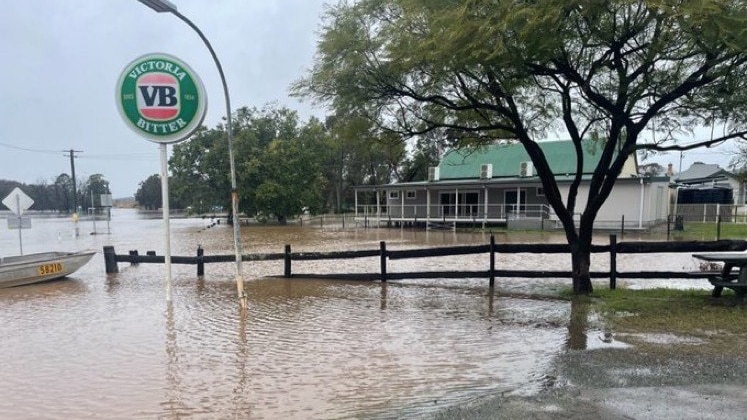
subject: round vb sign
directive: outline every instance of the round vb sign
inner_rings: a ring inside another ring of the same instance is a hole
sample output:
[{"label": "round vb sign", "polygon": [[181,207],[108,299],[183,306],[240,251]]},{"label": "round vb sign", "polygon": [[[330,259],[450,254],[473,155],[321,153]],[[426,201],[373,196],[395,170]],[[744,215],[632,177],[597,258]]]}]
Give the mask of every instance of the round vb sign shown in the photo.
[{"label": "round vb sign", "polygon": [[155,53],[142,56],[127,65],[120,76],[117,85],[117,106],[124,120],[129,127],[149,140],[159,143],[172,143],[187,139],[199,126],[205,117],[207,96],[199,76],[185,63],[177,58],[167,54]]}]

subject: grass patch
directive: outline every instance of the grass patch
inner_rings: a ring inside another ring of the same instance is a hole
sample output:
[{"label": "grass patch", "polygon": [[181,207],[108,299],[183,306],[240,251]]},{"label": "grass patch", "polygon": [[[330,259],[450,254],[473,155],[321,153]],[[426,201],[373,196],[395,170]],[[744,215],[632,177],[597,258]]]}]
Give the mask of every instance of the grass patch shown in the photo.
[{"label": "grass patch", "polygon": [[747,224],[743,223],[721,223],[719,233],[719,228],[715,222],[685,222],[684,231],[670,231],[671,237],[675,240],[703,240],[707,241],[716,240],[717,235],[721,239],[729,239],[742,240],[747,238]]},{"label": "grass patch", "polygon": [[709,337],[716,333],[743,334],[747,333],[747,304],[736,302],[733,294],[726,290],[721,298],[712,298],[708,290],[684,290],[660,288],[654,289],[634,290],[619,288],[615,290],[603,289],[596,290],[589,298],[590,310],[601,315],[607,325],[616,331],[638,333],[666,333],[683,334],[701,337]]}]

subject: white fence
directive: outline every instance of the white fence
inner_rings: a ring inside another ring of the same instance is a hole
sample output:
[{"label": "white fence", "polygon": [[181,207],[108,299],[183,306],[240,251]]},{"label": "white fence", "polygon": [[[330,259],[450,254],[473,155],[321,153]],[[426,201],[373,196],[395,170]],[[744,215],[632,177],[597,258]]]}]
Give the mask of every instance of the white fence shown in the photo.
[{"label": "white fence", "polygon": [[730,223],[747,223],[747,207],[742,205],[712,204],[680,204],[672,206],[670,213],[673,219],[677,216],[682,216],[684,222],[717,222],[720,215],[720,222]]},{"label": "white fence", "polygon": [[414,221],[436,220],[455,221],[490,221],[514,219],[557,219],[549,206],[540,204],[530,205],[505,204],[501,205],[467,204],[435,204],[429,205],[359,205],[356,209],[356,217],[360,218],[401,220]]}]

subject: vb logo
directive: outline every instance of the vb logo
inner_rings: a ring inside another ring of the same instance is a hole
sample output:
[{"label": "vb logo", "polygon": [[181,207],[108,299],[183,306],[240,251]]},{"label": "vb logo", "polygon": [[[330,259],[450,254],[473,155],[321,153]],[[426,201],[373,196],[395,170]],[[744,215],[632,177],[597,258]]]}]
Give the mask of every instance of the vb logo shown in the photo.
[{"label": "vb logo", "polygon": [[160,53],[154,53],[139,57],[126,66],[118,79],[116,93],[117,107],[126,124],[137,133],[152,141],[159,143],[174,143],[188,138],[201,124],[205,115],[207,98],[203,85],[196,73],[185,63],[175,57]]},{"label": "vb logo", "polygon": [[163,121],[172,119],[178,114],[180,109],[179,102],[179,82],[172,74],[154,72],[145,74],[138,78],[137,85],[137,99],[138,109],[142,116],[150,120]]}]

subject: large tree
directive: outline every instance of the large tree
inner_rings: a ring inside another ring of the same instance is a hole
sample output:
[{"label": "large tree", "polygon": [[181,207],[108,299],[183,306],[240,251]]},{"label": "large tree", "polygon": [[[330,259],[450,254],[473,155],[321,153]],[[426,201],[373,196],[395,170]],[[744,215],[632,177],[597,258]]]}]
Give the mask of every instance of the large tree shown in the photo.
[{"label": "large tree", "polygon": [[[401,133],[418,134],[445,128],[456,136],[458,147],[506,137],[522,144],[533,162],[549,202],[562,223],[571,251],[574,292],[591,293],[590,250],[594,221],[629,156],[640,150],[683,150],[745,136],[747,15],[744,1],[710,0],[545,0],[523,1],[463,0],[360,0],[341,3],[327,11],[316,60],[309,76],[295,85],[296,92],[330,104],[334,109],[363,114],[382,125]],[[566,196],[562,194],[538,142],[554,130],[563,130],[572,140],[578,170]],[[586,138],[598,139],[601,157],[588,186],[588,194],[581,194],[582,140]],[[723,136],[684,145],[673,144],[677,135],[698,126],[715,123],[726,126]],[[579,224],[574,224],[574,213],[581,213]]]},{"label": "large tree", "polygon": [[[261,110],[243,107],[237,110],[233,119],[234,147],[237,181],[240,198],[240,211],[246,215],[263,217],[271,214],[282,221],[301,212],[304,207],[314,211],[326,209],[323,192],[327,182],[321,174],[323,169],[328,166],[329,137],[323,125],[316,118],[301,124],[296,112],[286,108],[269,105]],[[214,129],[202,130],[188,140],[175,146],[173,155],[169,162],[173,175],[174,195],[183,203],[199,209],[209,202],[213,205],[221,203],[227,208],[230,194],[228,153],[225,138],[225,127],[220,125]]]},{"label": "large tree", "polygon": [[68,175],[62,172],[55,180],[53,187],[53,194],[55,198],[56,206],[57,210],[67,212],[74,211],[73,206],[73,195],[74,191],[72,178]]},{"label": "large tree", "polygon": [[406,149],[401,136],[391,132],[383,131],[370,120],[360,116],[342,114],[342,117],[332,116],[327,118],[326,125],[331,137],[329,143],[329,163],[326,168],[325,176],[332,185],[337,211],[342,211],[343,207],[350,206],[354,200],[349,186],[369,184],[373,185],[391,182],[395,180],[402,180],[401,167],[407,156]]},{"label": "large tree", "polygon": [[[172,156],[169,161],[169,167],[172,174],[170,178],[170,200],[182,203],[186,206],[190,206],[199,213],[203,213],[217,207],[230,208],[230,177],[227,142],[225,136],[225,131],[220,127],[212,130],[201,129],[187,141],[175,145]],[[157,205],[161,205],[160,190],[159,189]]]},{"label": "large tree", "polygon": [[154,173],[145,180],[140,182],[139,187],[135,194],[135,198],[139,206],[147,210],[157,209],[161,207],[162,203],[162,193],[160,175]]},{"label": "large tree", "polygon": [[321,123],[317,119],[313,119],[289,138],[279,137],[268,144],[260,157],[251,161],[254,168],[255,178],[259,181],[254,194],[255,207],[260,215],[273,215],[281,224],[285,224],[289,217],[301,214],[305,209],[314,214],[327,209],[323,193],[326,186],[323,170],[328,159],[327,135]]},{"label": "large tree", "polygon": [[109,181],[105,179],[104,175],[96,173],[98,174],[90,175],[81,189],[82,193],[82,198],[81,202],[86,204],[90,203],[92,207],[101,207],[101,195],[110,193]]}]

